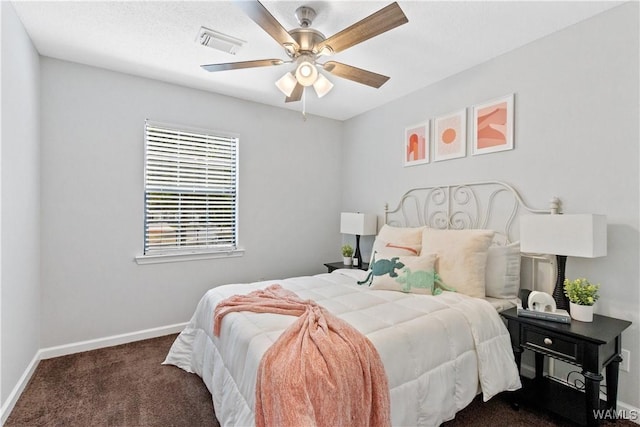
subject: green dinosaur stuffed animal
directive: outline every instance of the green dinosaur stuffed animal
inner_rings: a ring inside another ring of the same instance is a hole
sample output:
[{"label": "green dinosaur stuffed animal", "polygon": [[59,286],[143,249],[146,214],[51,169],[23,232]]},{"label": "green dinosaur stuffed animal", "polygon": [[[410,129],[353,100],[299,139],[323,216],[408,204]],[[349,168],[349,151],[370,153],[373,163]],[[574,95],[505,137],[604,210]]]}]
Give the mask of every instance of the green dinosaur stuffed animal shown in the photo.
[{"label": "green dinosaur stuffed animal", "polygon": [[365,279],[357,282],[359,286],[366,283],[370,286],[373,280],[373,276],[382,276],[387,274],[391,277],[396,277],[399,275],[394,270],[401,269],[406,266],[401,262],[399,262],[399,257],[394,257],[390,259],[383,259],[377,260],[375,259],[376,253],[374,253],[373,259],[371,264],[369,273]]},{"label": "green dinosaur stuffed animal", "polygon": [[437,295],[442,294],[443,290],[456,292],[454,289],[449,287],[443,283],[439,275],[434,271],[419,271],[413,272],[407,267],[402,270],[404,274],[400,276],[395,280],[402,285],[403,283],[402,292],[410,292],[411,288],[420,288],[429,289],[432,295]]}]

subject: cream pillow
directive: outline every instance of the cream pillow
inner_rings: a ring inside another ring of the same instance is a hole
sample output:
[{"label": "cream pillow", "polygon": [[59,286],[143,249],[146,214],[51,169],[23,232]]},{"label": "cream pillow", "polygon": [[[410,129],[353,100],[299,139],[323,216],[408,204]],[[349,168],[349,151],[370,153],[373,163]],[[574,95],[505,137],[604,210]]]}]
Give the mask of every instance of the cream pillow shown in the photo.
[{"label": "cream pillow", "polygon": [[377,238],[381,239],[382,241],[392,243],[398,245],[421,245],[424,226],[418,227],[395,227],[384,224],[378,233]]},{"label": "cream pillow", "polygon": [[423,231],[422,244],[422,251],[437,254],[436,270],[444,283],[456,289],[457,292],[474,297],[485,298],[485,273],[489,247],[494,235],[493,230],[443,230],[427,228]]},{"label": "cream pillow", "polygon": [[490,246],[488,250],[488,254],[485,275],[485,282],[486,296],[490,297],[508,299],[516,298],[520,287],[520,271],[521,263],[520,248],[519,241],[505,246]]},{"label": "cream pillow", "polygon": [[373,255],[376,252],[382,252],[386,255],[409,256],[415,256],[420,255],[422,239],[422,233],[425,227],[395,227],[384,224],[375,239],[372,251],[372,257],[370,263],[373,262]]},{"label": "cream pillow", "polygon": [[375,262],[370,265],[369,276],[362,282],[357,282],[360,284],[369,284],[371,289],[401,291],[401,292],[423,294],[432,294],[434,288],[436,254],[427,254],[419,256],[386,256],[380,253],[374,253]]},{"label": "cream pillow", "polygon": [[387,242],[379,238],[376,238],[372,249],[372,253],[376,253],[376,252],[384,254],[386,256],[394,255],[399,256],[420,256],[421,244],[413,245],[409,244],[395,243],[391,242]]}]

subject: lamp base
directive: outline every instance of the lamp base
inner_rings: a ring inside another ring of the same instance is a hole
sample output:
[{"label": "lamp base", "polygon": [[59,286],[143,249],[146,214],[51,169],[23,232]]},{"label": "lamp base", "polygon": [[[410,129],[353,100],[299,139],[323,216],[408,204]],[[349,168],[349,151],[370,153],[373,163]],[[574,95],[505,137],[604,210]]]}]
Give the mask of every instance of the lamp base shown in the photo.
[{"label": "lamp base", "polygon": [[554,300],[556,304],[556,308],[559,309],[569,310],[569,298],[565,295],[564,290],[565,273],[567,256],[557,255],[557,277],[555,286],[552,295]]},{"label": "lamp base", "polygon": [[362,269],[362,258],[359,245],[360,241],[360,235],[356,235],[356,247],[354,257],[354,267],[357,267],[358,269]]}]

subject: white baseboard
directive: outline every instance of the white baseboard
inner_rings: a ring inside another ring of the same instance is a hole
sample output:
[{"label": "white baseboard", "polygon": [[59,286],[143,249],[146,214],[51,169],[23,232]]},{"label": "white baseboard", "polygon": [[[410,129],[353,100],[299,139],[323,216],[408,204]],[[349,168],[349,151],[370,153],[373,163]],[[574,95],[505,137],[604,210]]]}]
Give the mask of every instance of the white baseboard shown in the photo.
[{"label": "white baseboard", "polygon": [[535,371],[534,367],[524,363],[522,363],[521,366],[521,374],[526,376],[527,377],[531,378],[535,376]]},{"label": "white baseboard", "polygon": [[16,385],[10,393],[0,409],[0,415],[1,425],[3,425],[14,407],[18,399],[26,387],[36,368],[40,360],[38,351],[27,367],[27,368],[18,381]]},{"label": "white baseboard", "polygon": [[113,346],[162,336],[181,332],[188,323],[181,323],[172,325],[112,336],[57,346],[40,349],[40,360],[43,360],[56,357]]},{"label": "white baseboard", "polygon": [[101,338],[97,339],[78,342],[64,345],[45,348],[38,350],[24,372],[0,409],[0,416],[1,424],[3,426],[32,376],[40,361],[41,360],[92,350],[158,337],[175,333],[181,332],[188,323],[183,323],[171,325]]},{"label": "white baseboard", "polygon": [[635,423],[636,424],[640,425],[640,409],[627,404],[623,402],[617,401],[617,407],[619,414],[617,415],[623,415],[627,419]]}]

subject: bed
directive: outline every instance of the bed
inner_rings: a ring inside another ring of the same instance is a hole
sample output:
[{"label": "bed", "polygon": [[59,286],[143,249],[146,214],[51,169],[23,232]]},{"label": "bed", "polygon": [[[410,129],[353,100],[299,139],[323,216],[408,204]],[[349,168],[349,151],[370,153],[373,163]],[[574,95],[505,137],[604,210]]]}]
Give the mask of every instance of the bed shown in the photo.
[{"label": "bed", "polygon": [[[499,182],[478,183],[417,188],[404,193],[395,209],[385,207],[383,224],[371,250],[382,260],[402,262],[404,272],[415,273],[418,266],[432,266],[429,286],[410,286],[394,277],[370,275],[362,270],[341,269],[325,274],[214,287],[202,297],[191,320],[175,341],[164,363],[174,365],[200,376],[211,393],[217,418],[222,426],[255,426],[256,378],[262,356],[294,321],[296,317],[270,313],[236,312],[228,314],[220,324],[220,336],[214,336],[214,310],[220,302],[234,295],[244,295],[276,283],[304,299],[312,300],[357,329],[373,344],[382,361],[388,382],[392,426],[436,426],[452,418],[481,392],[485,401],[499,393],[519,389],[520,383],[508,333],[498,313],[516,304],[520,286],[539,289],[537,282],[548,282],[553,273],[540,273],[539,262],[548,263],[553,260],[531,255],[521,259],[517,239],[518,215],[558,213],[558,201],[554,198],[549,209],[534,209],[528,206],[512,186]],[[455,281],[456,293],[436,286]]]}]

